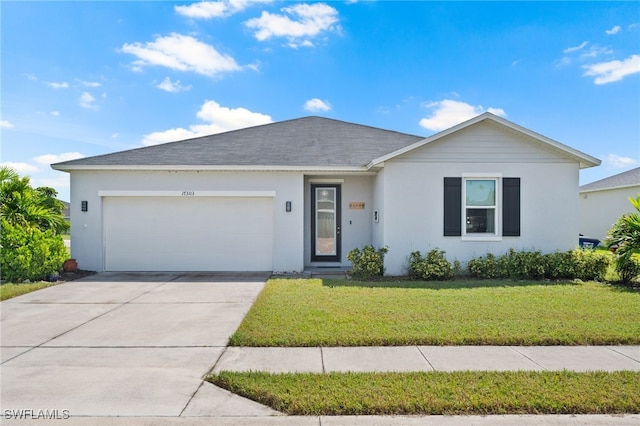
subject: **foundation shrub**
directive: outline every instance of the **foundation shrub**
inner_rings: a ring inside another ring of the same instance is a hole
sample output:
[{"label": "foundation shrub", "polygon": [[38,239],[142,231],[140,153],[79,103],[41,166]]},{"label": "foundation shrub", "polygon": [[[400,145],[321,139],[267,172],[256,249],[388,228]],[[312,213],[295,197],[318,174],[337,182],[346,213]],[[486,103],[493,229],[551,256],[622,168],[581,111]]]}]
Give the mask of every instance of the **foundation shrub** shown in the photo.
[{"label": "foundation shrub", "polygon": [[607,270],[612,261],[612,256],[608,251],[585,249],[576,249],[569,251],[544,254],[538,251],[517,251],[511,248],[507,253],[498,257],[490,253],[470,260],[467,264],[467,270],[474,278],[489,279],[493,278],[512,279],[530,279],[534,280],[549,279],[574,279],[604,281]]},{"label": "foundation shrub", "polygon": [[454,261],[453,265],[446,259],[444,251],[437,249],[433,249],[423,257],[420,251],[416,251],[411,254],[409,260],[409,272],[412,277],[430,281],[444,281],[453,279],[455,275],[459,270],[460,266],[458,261]]},{"label": "foundation shrub", "polygon": [[356,248],[352,250],[347,254],[347,258],[352,264],[352,269],[349,275],[357,279],[364,279],[383,276],[385,271],[384,266],[384,256],[388,251],[388,247],[383,247],[376,250],[372,245],[365,245],[362,249]]}]

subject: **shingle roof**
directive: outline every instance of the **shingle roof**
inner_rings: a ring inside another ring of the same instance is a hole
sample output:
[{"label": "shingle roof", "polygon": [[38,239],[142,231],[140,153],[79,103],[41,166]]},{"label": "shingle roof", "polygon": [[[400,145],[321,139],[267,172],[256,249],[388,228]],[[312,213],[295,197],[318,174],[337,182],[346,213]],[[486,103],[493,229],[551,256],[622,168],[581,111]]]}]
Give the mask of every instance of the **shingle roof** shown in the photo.
[{"label": "shingle roof", "polygon": [[637,185],[640,186],[640,167],[615,175],[602,179],[579,187],[580,192],[608,189],[631,186]]},{"label": "shingle roof", "polygon": [[69,166],[143,166],[249,166],[322,167],[364,167],[374,159],[402,148],[423,139],[423,137],[330,119],[318,117],[305,117],[186,140],[79,159],[55,164],[54,169],[64,170]]}]

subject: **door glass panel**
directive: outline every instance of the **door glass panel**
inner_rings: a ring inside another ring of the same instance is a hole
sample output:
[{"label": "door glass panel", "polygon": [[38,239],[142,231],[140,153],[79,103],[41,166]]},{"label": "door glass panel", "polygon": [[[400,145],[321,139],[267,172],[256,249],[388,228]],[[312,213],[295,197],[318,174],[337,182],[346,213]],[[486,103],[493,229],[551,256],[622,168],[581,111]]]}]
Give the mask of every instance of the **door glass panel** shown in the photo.
[{"label": "door glass panel", "polygon": [[336,192],[336,188],[316,188],[316,204],[315,208],[316,212],[316,255],[336,255],[336,209],[335,211]]}]

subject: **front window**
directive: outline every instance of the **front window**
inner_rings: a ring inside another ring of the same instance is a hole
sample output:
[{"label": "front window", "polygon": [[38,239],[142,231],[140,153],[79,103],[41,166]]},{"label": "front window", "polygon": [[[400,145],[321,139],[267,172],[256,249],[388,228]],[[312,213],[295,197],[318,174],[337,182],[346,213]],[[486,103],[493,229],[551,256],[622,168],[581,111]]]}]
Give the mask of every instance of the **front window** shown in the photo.
[{"label": "front window", "polygon": [[466,178],[464,188],[465,193],[463,198],[465,202],[464,211],[466,235],[473,235],[485,234],[496,235],[497,224],[496,222],[497,216],[496,212],[497,206],[497,196],[496,192],[497,184],[497,179],[477,178]]}]

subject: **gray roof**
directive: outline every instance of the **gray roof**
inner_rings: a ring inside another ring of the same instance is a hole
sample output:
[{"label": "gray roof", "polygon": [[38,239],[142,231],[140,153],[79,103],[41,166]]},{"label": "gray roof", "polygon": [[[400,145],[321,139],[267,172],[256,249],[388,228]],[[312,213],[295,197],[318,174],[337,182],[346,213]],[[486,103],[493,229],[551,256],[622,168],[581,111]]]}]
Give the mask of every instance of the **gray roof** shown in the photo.
[{"label": "gray roof", "polygon": [[69,166],[161,166],[249,166],[320,167],[364,167],[374,159],[419,141],[424,137],[314,116],[284,121],[175,142],[168,143],[58,163],[52,166],[56,169],[64,170]]},{"label": "gray roof", "polygon": [[640,167],[634,169],[612,176],[587,184],[580,186],[580,191],[592,191],[639,185],[640,187]]}]

